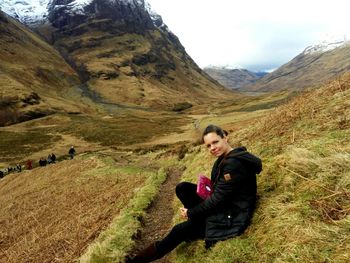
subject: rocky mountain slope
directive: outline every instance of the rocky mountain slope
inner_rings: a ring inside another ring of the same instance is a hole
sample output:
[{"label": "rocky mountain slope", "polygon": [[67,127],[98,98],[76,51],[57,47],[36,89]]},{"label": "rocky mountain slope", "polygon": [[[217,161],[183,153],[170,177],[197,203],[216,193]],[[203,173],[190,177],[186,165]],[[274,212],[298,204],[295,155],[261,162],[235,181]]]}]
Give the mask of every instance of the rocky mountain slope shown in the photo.
[{"label": "rocky mountain slope", "polygon": [[73,112],[82,110],[79,100],[75,101],[66,98],[68,88],[76,86],[80,83],[78,74],[72,68],[53,47],[44,41],[33,32],[24,26],[0,11],[0,87],[0,125],[9,124],[47,115],[59,111]]},{"label": "rocky mountain slope", "polygon": [[270,91],[286,89],[299,90],[319,85],[324,82],[341,74],[350,70],[350,43],[345,39],[328,42],[326,41],[307,48],[300,54],[273,72],[267,75],[255,83],[244,88],[247,90],[264,91]]},{"label": "rocky mountain slope", "polygon": [[[160,16],[150,10],[149,5],[142,0],[122,0],[114,1],[106,0],[46,1],[25,1],[34,10],[35,4],[46,5],[46,11],[29,17],[21,16],[21,12],[12,15],[24,22],[37,32],[56,48],[62,56],[78,74],[85,94],[93,101],[104,104],[122,106],[163,109],[169,110],[186,108],[196,104],[237,96],[220,85],[201,70],[188,55],[178,39],[167,27],[162,21]],[[13,1],[1,1],[4,10],[4,4]]]},{"label": "rocky mountain slope", "polygon": [[262,77],[261,74],[258,74],[245,69],[233,69],[222,67],[207,67],[203,69],[207,74],[224,86],[230,89],[237,89],[244,88],[246,85],[255,83],[256,81]]}]

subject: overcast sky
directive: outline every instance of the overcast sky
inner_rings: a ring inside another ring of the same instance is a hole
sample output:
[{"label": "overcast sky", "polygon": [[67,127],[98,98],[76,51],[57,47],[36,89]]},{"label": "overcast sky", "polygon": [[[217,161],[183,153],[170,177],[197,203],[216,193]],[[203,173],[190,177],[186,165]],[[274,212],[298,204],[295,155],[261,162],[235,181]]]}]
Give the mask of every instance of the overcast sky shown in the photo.
[{"label": "overcast sky", "polygon": [[326,38],[330,35],[335,36],[350,35],[350,0],[290,0],[286,1],[280,0],[174,0],[147,0],[151,5],[153,10],[162,16],[164,22],[175,35],[177,35],[188,53],[196,62],[202,68],[209,65],[222,66],[227,65],[235,67],[237,66],[255,71],[268,70],[278,67],[287,62],[300,53],[307,47]]}]

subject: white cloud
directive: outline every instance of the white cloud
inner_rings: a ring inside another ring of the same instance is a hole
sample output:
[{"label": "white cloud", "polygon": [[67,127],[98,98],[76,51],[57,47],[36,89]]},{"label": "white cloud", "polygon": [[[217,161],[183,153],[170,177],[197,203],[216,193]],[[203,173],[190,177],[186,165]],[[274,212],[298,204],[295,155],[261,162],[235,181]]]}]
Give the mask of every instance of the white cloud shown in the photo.
[{"label": "white cloud", "polygon": [[349,34],[350,17],[347,13],[350,9],[350,1],[342,0],[323,1],[309,0],[280,1],[276,0],[248,0],[244,1],[222,0],[211,1],[207,0],[147,0],[158,14],[162,16],[163,20],[178,37],[191,57],[202,67],[209,65],[240,65],[252,70],[259,70],[277,67],[287,62],[310,45],[322,39],[328,34]]}]

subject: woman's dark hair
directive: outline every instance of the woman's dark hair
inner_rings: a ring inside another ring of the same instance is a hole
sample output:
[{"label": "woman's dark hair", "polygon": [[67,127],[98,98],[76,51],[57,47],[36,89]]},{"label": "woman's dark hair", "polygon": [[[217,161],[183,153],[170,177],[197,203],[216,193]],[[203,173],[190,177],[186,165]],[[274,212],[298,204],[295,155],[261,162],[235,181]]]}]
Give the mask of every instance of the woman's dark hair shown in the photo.
[{"label": "woman's dark hair", "polygon": [[204,136],[205,136],[210,133],[214,132],[215,133],[222,138],[223,138],[228,135],[228,132],[217,126],[213,125],[208,125],[203,132],[202,137],[202,143],[204,143]]}]

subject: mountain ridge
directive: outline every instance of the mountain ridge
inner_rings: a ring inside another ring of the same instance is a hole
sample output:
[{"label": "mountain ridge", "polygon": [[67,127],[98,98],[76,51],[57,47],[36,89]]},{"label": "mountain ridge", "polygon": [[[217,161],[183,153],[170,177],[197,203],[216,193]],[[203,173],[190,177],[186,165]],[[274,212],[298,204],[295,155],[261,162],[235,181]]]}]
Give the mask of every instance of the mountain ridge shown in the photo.
[{"label": "mountain ridge", "polygon": [[350,70],[350,42],[345,39],[341,40],[331,41],[322,41],[321,43],[310,46],[291,60],[272,72],[268,74],[254,83],[244,87],[243,90],[250,91],[262,91],[266,92],[280,90],[301,90],[317,86]]},{"label": "mountain ridge", "polygon": [[[29,23],[30,28],[43,37],[58,51],[65,60],[77,73],[81,83],[74,83],[78,87],[73,89],[64,96],[73,92],[73,99],[88,101],[89,107],[95,103],[104,108],[108,104],[108,112],[114,104],[117,111],[121,106],[132,107],[150,108],[164,110],[181,110],[193,105],[239,96],[227,90],[201,70],[188,54],[176,36],[166,26],[159,15],[152,11],[145,1],[88,1],[74,16],[70,15],[69,3],[74,3],[79,1],[63,1],[53,0],[48,7],[47,22],[35,24]],[[65,83],[66,89],[71,84]],[[41,97],[41,91],[36,93]],[[85,13],[78,13],[83,9]]]},{"label": "mountain ridge", "polygon": [[226,87],[233,90],[243,88],[249,84],[255,83],[259,79],[268,73],[262,72],[257,73],[241,68],[235,68],[217,67],[211,66],[213,67],[205,67],[203,70],[209,75],[216,80],[221,84]]},{"label": "mountain ridge", "polygon": [[75,101],[67,97],[67,93],[79,94],[78,86],[80,85],[79,77],[76,73],[66,62],[56,50],[32,31],[4,13],[0,11],[0,29],[1,35],[0,44],[0,57],[1,61],[0,70],[0,85],[1,89],[0,96],[0,110],[1,112],[0,125],[9,124],[24,121],[54,113],[58,111],[67,112],[91,111],[88,104],[82,105],[80,98]]}]

